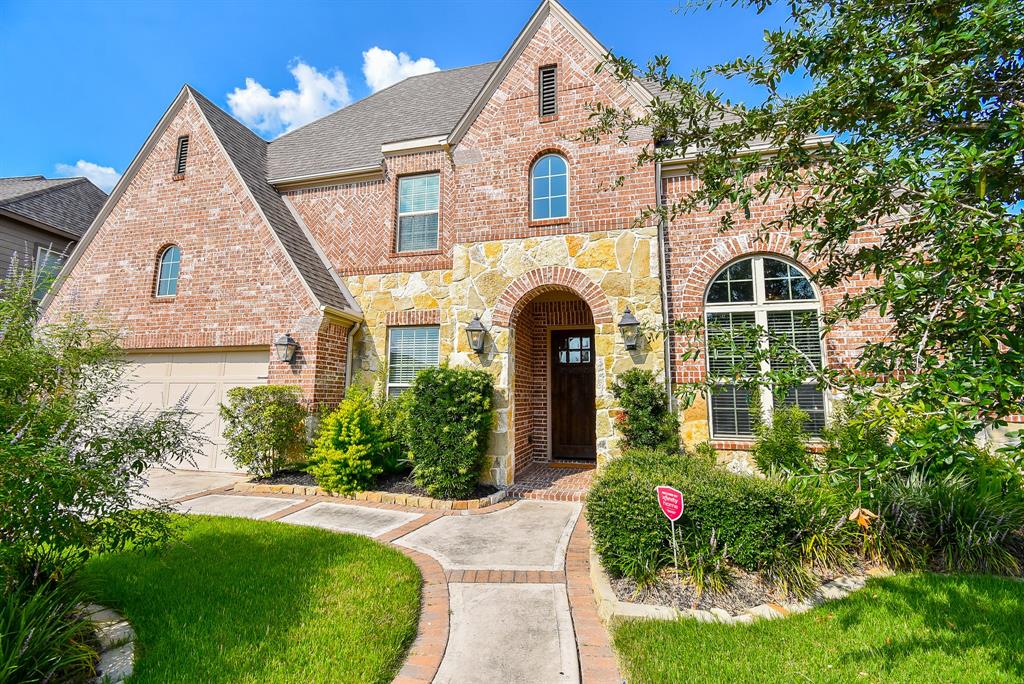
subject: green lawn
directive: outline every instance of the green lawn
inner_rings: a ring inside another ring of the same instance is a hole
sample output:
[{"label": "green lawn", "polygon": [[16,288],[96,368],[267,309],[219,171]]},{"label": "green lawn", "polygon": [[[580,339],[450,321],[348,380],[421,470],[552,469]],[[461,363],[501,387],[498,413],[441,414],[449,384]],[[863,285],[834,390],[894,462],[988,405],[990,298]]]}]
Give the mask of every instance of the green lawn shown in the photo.
[{"label": "green lawn", "polygon": [[918,574],[872,580],[866,588],[844,599],[786,619],[743,626],[705,624],[690,620],[674,622],[625,622],[616,627],[614,639],[630,683],[725,682],[736,684],[747,682],[911,682],[925,684],[981,682],[1024,682],[1024,582],[989,577]]},{"label": "green lawn", "polygon": [[97,601],[120,609],[132,623],[138,635],[135,682],[390,682],[416,634],[421,580],[415,564],[400,553],[366,538],[277,523],[224,518],[188,517],[183,538],[156,551],[120,553],[94,558],[84,567],[80,580]]}]

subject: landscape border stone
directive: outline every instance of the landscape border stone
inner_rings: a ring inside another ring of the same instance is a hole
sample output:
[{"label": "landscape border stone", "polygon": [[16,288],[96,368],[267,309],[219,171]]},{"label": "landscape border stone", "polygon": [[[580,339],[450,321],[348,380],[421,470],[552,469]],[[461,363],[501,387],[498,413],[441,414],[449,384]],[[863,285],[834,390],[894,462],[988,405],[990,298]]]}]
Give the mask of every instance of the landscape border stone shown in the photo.
[{"label": "landscape border stone", "polygon": [[892,573],[886,569],[871,570],[865,575],[845,575],[824,583],[808,598],[798,602],[768,603],[754,606],[736,614],[716,608],[710,610],[690,609],[682,610],[669,606],[661,606],[626,602],[618,598],[594,548],[590,548],[590,563],[591,579],[600,618],[607,624],[617,619],[673,620],[680,618],[694,619],[701,622],[728,624],[748,624],[760,620],[772,620],[804,612],[824,603],[842,598],[864,587],[869,576],[885,576]]},{"label": "landscape border stone", "polygon": [[135,633],[129,622],[118,612],[98,604],[91,603],[83,606],[83,613],[93,624],[100,647],[96,669],[96,675],[92,681],[96,684],[118,684],[126,680],[134,673]]},{"label": "landscape border stone", "polygon": [[436,499],[431,497],[379,491],[365,491],[349,495],[328,492],[318,486],[312,486],[281,484],[263,484],[244,481],[235,483],[232,490],[242,493],[265,494],[289,494],[305,496],[315,496],[400,505],[425,509],[444,510],[474,510],[494,505],[505,499],[507,495],[507,490],[500,490],[486,497],[464,500],[452,500]]}]

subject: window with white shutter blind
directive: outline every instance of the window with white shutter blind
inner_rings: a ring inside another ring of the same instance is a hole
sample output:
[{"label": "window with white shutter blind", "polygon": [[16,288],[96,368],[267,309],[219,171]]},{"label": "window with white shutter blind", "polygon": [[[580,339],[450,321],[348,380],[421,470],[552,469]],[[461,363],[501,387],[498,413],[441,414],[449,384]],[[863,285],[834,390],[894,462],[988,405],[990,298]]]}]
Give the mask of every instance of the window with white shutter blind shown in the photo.
[{"label": "window with white shutter blind", "polygon": [[553,116],[557,114],[557,67],[554,65],[540,67],[539,74],[539,116],[544,117]]},{"label": "window with white shutter blind", "polygon": [[[750,390],[723,378],[752,378],[761,373],[782,369],[794,363],[805,365],[809,373],[824,366],[824,357],[820,323],[820,304],[811,281],[799,268],[779,258],[756,256],[738,261],[723,269],[709,285],[705,301],[707,369],[710,374],[724,379],[711,393],[710,402],[711,433],[713,437],[753,438],[754,417],[750,415]],[[824,427],[826,418],[825,393],[810,382],[789,390],[782,404],[798,406],[809,414],[808,433],[818,435]],[[759,398],[766,417],[771,410],[773,399],[770,388],[762,388]],[[767,332],[760,343],[740,331],[753,327]],[[757,344],[766,344],[767,360],[757,361]],[[778,346],[778,353],[773,353],[772,345]]]},{"label": "window with white shutter blind", "polygon": [[435,326],[390,327],[388,335],[388,384],[387,391],[389,396],[397,396],[406,390],[412,383],[418,371],[430,367],[439,366],[439,328]]}]

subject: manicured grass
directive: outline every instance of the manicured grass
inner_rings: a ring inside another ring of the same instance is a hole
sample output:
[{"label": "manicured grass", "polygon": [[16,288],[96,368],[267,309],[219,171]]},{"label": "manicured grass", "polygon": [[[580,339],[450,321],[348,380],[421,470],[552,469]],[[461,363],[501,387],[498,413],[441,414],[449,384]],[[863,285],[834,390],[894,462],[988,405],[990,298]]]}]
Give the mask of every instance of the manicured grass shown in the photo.
[{"label": "manicured grass", "polygon": [[182,539],[152,552],[128,552],[93,558],[81,572],[81,581],[98,602],[121,609],[138,633],[135,682],[390,682],[417,630],[421,579],[415,564],[397,551],[361,537],[278,523],[196,516],[185,519]]},{"label": "manicured grass", "polygon": [[844,599],[783,620],[738,626],[699,623],[687,619],[676,622],[624,622],[615,629],[614,640],[630,682],[728,682],[734,684],[749,682],[908,682],[930,684],[945,682],[1024,682],[1024,582],[990,577],[919,574],[872,580],[866,588]]}]

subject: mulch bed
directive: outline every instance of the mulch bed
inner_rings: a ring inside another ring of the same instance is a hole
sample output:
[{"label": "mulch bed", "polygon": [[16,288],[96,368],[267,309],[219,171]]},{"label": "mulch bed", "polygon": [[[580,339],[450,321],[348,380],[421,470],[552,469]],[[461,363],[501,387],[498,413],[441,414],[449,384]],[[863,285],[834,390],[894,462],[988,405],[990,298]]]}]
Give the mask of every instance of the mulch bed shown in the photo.
[{"label": "mulch bed", "polygon": [[[726,592],[719,594],[706,590],[700,597],[691,585],[677,579],[673,568],[663,569],[657,579],[641,589],[632,579],[610,579],[613,589],[618,599],[626,602],[673,607],[680,610],[697,609],[701,610],[722,609],[734,614],[740,613],[750,608],[767,603],[798,602],[798,598],[775,589],[764,582],[758,573],[751,573],[733,567],[733,584]],[[818,574],[821,581],[826,582],[836,578],[840,573]],[[853,568],[854,573],[864,572],[864,568]]]},{"label": "mulch bed", "polygon": [[[379,478],[371,488],[372,490],[398,494],[406,494],[426,497],[430,496],[424,488],[417,486],[408,473],[401,473]],[[301,471],[292,471],[284,470],[269,477],[252,480],[257,484],[268,484],[311,486],[318,486],[315,478],[308,473]],[[467,499],[477,499],[489,496],[500,490],[492,485],[478,484]]]},{"label": "mulch bed", "polygon": [[[375,484],[374,489],[380,491],[426,497],[430,496],[426,490],[416,484],[407,472],[393,475],[381,477]],[[477,499],[486,497],[500,490],[496,486],[478,483],[474,489],[466,499]]]}]

